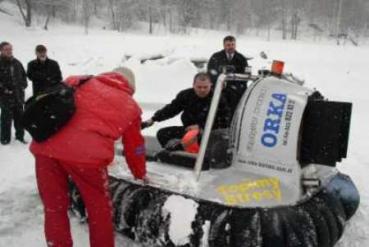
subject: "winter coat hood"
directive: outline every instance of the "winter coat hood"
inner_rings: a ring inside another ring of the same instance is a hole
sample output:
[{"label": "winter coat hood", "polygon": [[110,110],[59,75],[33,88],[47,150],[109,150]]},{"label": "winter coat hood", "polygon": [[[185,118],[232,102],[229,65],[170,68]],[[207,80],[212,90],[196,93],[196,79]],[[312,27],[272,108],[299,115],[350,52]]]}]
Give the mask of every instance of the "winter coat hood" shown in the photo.
[{"label": "winter coat hood", "polygon": [[[113,72],[106,72],[93,77],[102,83],[109,86],[123,91],[127,93],[132,96],[134,92],[134,90],[130,87],[127,79],[119,73]],[[80,76],[71,76],[66,79],[66,82],[71,86],[79,86],[77,85],[81,82],[80,81],[85,79],[90,76],[82,75],[78,75]]]}]

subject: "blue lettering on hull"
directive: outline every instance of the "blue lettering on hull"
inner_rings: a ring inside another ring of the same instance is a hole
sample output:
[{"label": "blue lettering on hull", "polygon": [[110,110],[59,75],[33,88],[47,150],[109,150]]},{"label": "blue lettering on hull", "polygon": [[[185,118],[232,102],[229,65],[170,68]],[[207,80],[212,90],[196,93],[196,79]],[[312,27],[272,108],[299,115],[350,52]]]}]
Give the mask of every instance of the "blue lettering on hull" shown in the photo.
[{"label": "blue lettering on hull", "polygon": [[261,143],[265,146],[270,148],[275,146],[278,142],[278,135],[281,121],[287,99],[287,95],[285,94],[278,93],[274,93],[270,102],[269,101],[269,105],[267,113],[267,117],[264,122],[263,134],[261,138]]}]

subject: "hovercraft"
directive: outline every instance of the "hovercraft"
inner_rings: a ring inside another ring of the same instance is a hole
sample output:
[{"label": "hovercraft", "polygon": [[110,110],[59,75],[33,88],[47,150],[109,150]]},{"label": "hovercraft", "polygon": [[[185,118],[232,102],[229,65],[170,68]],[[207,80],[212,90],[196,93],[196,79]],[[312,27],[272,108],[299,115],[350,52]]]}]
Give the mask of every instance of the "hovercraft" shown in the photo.
[{"label": "hovercraft", "polygon": [[[309,246],[330,247],[335,245],[342,235],[347,221],[353,216],[359,205],[359,193],[350,178],[337,170],[336,163],[346,157],[348,143],[352,103],[328,101],[317,91],[304,87],[303,82],[291,75],[287,75],[272,69],[272,71],[262,71],[256,76],[248,74],[221,74],[218,79],[198,154],[163,150],[154,137],[146,137],[147,167],[150,184],[143,184],[134,180],[127,169],[117,167],[110,172],[110,187],[114,210],[115,230],[139,242],[144,246],[198,246],[221,247],[282,247]],[[213,122],[223,85],[229,81],[246,81],[251,82],[239,103],[229,130],[211,131]],[[83,203],[75,186],[71,186],[72,210],[82,217],[85,216]],[[118,162],[124,162],[123,157],[118,157]]]}]

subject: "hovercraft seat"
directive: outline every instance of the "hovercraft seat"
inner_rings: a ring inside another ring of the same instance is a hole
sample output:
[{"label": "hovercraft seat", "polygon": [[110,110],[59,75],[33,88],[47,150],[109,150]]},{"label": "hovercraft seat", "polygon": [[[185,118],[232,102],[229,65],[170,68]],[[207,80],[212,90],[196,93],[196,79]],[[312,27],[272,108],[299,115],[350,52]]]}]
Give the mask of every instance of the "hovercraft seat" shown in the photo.
[{"label": "hovercraft seat", "polygon": [[[171,165],[192,169],[194,168],[197,157],[197,154],[183,151],[170,151],[162,148],[155,137],[151,136],[145,138],[146,154],[147,160],[152,161],[157,161]],[[209,170],[209,168],[219,169],[226,168],[230,166],[230,161],[229,156],[227,153],[228,147],[229,133],[229,129],[217,129],[212,132],[210,136],[209,143],[206,153],[204,163],[202,170]]]}]

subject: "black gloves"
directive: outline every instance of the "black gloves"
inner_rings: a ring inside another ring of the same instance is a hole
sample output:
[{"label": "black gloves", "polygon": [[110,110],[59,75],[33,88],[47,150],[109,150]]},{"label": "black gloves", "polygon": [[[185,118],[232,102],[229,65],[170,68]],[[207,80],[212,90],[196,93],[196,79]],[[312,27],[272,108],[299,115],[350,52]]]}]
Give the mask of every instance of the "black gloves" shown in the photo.
[{"label": "black gloves", "polygon": [[154,123],[154,121],[152,119],[148,119],[148,120],[142,122],[141,125],[141,129],[146,129],[144,128],[151,127]]}]

